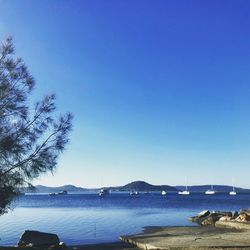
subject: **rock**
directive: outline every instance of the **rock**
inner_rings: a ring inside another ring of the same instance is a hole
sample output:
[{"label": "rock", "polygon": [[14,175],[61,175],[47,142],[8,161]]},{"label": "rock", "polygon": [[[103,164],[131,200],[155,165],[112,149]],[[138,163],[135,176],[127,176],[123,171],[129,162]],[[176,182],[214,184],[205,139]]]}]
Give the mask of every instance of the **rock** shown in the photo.
[{"label": "rock", "polygon": [[227,216],[223,216],[218,220],[221,221],[231,221],[232,219],[232,217]]},{"label": "rock", "polygon": [[232,217],[233,219],[237,218],[239,214],[238,211],[233,211],[232,213]]},{"label": "rock", "polygon": [[202,221],[201,220],[201,225],[207,226],[208,225],[213,225],[215,222],[213,217],[211,213],[209,216]]},{"label": "rock", "polygon": [[216,214],[218,214],[219,215],[232,217],[232,212],[224,211],[214,211],[211,213]]},{"label": "rock", "polygon": [[197,222],[198,224],[199,220],[198,216],[191,216],[193,217],[189,217],[188,220],[193,222]]},{"label": "rock", "polygon": [[201,212],[196,216],[194,216],[187,219],[193,222],[195,222],[201,225],[214,225],[220,218],[225,217],[221,220],[230,221],[232,218],[232,212],[222,211],[213,211],[211,214],[209,210],[205,210]]},{"label": "rock", "polygon": [[250,218],[247,214],[243,213],[239,215],[235,220],[235,221],[240,222],[246,222],[250,221]]},{"label": "rock", "polygon": [[188,220],[196,223],[201,224],[204,219],[210,214],[210,211],[209,210],[205,210],[201,212],[196,216],[189,217]]},{"label": "rock", "polygon": [[197,217],[200,218],[202,218],[207,216],[211,213],[210,212],[209,210],[203,210],[205,211],[200,212]]},{"label": "rock", "polygon": [[250,223],[248,222],[243,223],[234,221],[235,220],[227,221],[220,221],[220,220],[215,223],[215,227],[221,228],[225,228],[241,230],[249,230],[250,232]]},{"label": "rock", "polygon": [[204,219],[201,223],[201,225],[214,225],[216,221],[217,221],[222,217],[224,216],[222,214],[212,213]]},{"label": "rock", "polygon": [[246,214],[249,218],[250,216],[250,211],[248,210],[242,210],[244,209],[240,210],[240,214]]},{"label": "rock", "polygon": [[32,231],[26,230],[21,237],[18,243],[18,246],[21,247],[30,246],[34,247],[39,246],[59,246],[60,241],[57,235],[55,234],[47,233],[36,231]]}]

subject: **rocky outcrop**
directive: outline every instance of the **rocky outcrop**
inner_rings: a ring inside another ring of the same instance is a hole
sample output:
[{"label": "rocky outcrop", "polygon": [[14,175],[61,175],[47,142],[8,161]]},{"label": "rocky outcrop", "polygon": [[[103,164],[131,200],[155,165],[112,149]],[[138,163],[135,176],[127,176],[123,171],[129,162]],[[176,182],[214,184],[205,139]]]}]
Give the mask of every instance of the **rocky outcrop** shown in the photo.
[{"label": "rocky outcrop", "polygon": [[200,223],[204,220],[203,219],[210,215],[210,211],[209,210],[205,210],[201,212],[196,216],[190,217],[187,219],[193,222],[197,222],[195,223],[202,224]]},{"label": "rocky outcrop", "polygon": [[198,224],[206,226],[207,225],[215,225],[215,223],[220,222],[222,222],[217,224],[224,225],[224,222],[232,222],[249,223],[250,226],[250,210],[240,210],[240,212],[236,211],[232,212],[218,211],[209,212],[208,210],[205,210],[201,212],[196,216],[194,216],[187,219]]},{"label": "rocky outcrop", "polygon": [[218,220],[221,221],[228,221],[232,220],[232,217],[228,216],[223,216]]},{"label": "rocky outcrop", "polygon": [[221,218],[226,216],[231,217],[232,215],[232,213],[231,212],[217,211],[210,212],[209,210],[205,210],[201,212],[196,216],[194,216],[187,219],[193,222],[195,222],[201,225],[214,225],[216,221],[217,221]]},{"label": "rocky outcrop", "polygon": [[238,211],[233,211],[232,213],[232,217],[233,219],[237,218],[239,214]]},{"label": "rocky outcrop", "polygon": [[210,211],[208,210],[204,210],[200,212],[197,216],[199,219],[200,217],[200,219],[205,217],[209,215],[210,213]]},{"label": "rocky outcrop", "polygon": [[18,243],[18,246],[21,247],[40,247],[59,248],[64,248],[65,246],[65,244],[61,242],[60,243],[59,237],[55,234],[47,233],[36,231],[32,231],[26,230],[22,235]]},{"label": "rocky outcrop", "polygon": [[250,220],[250,217],[246,214],[243,213],[239,215],[235,220],[235,221],[240,222],[246,222]]},{"label": "rocky outcrop", "polygon": [[203,219],[200,224],[203,225],[214,225],[216,221],[217,221],[222,217],[224,216],[220,214],[213,212],[215,213],[210,213],[207,217],[203,218]]},{"label": "rocky outcrop", "polygon": [[250,223],[248,222],[242,223],[242,222],[240,223],[232,220],[228,221],[220,221],[220,220],[215,223],[215,227],[220,228],[236,229],[239,230],[250,230]]}]

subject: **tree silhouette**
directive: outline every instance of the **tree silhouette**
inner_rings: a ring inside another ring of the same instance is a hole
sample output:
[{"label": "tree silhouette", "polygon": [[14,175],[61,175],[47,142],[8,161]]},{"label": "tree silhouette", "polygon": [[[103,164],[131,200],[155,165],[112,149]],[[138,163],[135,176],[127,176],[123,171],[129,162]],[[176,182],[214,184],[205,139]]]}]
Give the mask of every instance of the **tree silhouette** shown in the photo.
[{"label": "tree silhouette", "polygon": [[64,149],[69,139],[69,132],[72,127],[72,114],[68,113],[55,119],[55,94],[47,95],[33,106],[29,104],[32,89],[34,88],[35,82],[21,58],[14,57],[14,48],[12,38],[8,37],[0,46],[0,214],[7,212],[11,201],[19,192],[19,187],[32,186],[31,181],[43,173],[54,170],[57,164],[58,157]]}]

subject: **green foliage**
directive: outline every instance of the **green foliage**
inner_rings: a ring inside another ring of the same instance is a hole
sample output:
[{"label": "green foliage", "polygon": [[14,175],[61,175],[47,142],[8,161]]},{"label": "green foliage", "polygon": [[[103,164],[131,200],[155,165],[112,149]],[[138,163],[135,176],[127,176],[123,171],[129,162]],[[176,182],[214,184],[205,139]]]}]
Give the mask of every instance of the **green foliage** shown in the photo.
[{"label": "green foliage", "polygon": [[56,119],[54,112],[56,108],[55,103],[55,95],[48,95],[34,105],[34,107],[28,104],[30,96],[35,84],[34,80],[26,66],[21,59],[14,56],[14,46],[11,38],[7,38],[2,44],[0,48],[0,214],[6,212],[11,201],[18,193],[19,187],[30,186],[31,181],[43,173],[54,170],[57,164],[58,157],[64,149],[69,139],[69,132],[72,127],[72,114],[68,113]]}]

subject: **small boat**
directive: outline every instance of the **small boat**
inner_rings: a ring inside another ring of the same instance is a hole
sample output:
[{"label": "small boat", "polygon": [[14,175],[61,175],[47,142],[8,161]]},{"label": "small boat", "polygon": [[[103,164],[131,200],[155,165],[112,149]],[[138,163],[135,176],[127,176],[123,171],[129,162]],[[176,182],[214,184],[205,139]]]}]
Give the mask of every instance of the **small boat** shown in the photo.
[{"label": "small boat", "polygon": [[132,191],[131,190],[130,195],[134,196],[135,195],[139,195],[139,192],[137,191]]},{"label": "small boat", "polygon": [[236,195],[238,194],[234,191],[230,191],[229,194],[229,195],[233,195],[231,196]]},{"label": "small boat", "polygon": [[57,193],[49,193],[49,196],[57,196]]},{"label": "small boat", "polygon": [[107,189],[101,189],[99,192],[99,196],[104,196],[109,194],[109,190]]},{"label": "small boat", "polygon": [[191,193],[187,190],[183,190],[185,191],[179,191],[178,194],[181,195],[189,195]]},{"label": "small boat", "polygon": [[233,190],[229,192],[229,195],[233,195],[231,196],[237,195],[236,190],[235,192],[234,180],[232,178]]},{"label": "small boat", "polygon": [[163,196],[167,195],[167,193],[164,189],[161,193],[162,197]]},{"label": "small boat", "polygon": [[182,191],[179,191],[178,194],[181,195],[188,195],[191,193],[188,191],[187,184],[187,177],[186,180],[186,189]]},{"label": "small boat", "polygon": [[58,195],[67,195],[69,193],[65,190],[58,192]]},{"label": "small boat", "polygon": [[208,190],[204,193],[207,195],[211,195],[215,194],[215,191],[213,189],[213,185],[211,185],[211,189]]}]

